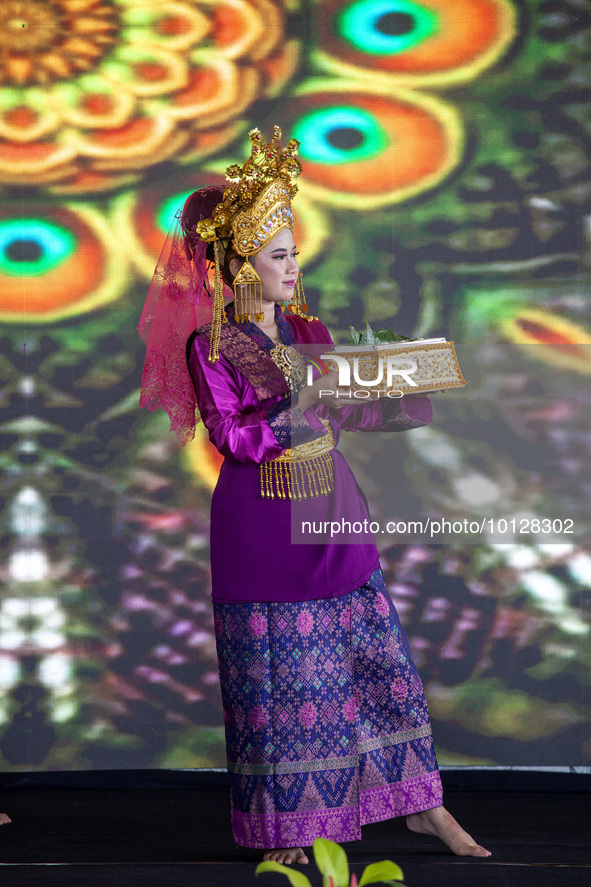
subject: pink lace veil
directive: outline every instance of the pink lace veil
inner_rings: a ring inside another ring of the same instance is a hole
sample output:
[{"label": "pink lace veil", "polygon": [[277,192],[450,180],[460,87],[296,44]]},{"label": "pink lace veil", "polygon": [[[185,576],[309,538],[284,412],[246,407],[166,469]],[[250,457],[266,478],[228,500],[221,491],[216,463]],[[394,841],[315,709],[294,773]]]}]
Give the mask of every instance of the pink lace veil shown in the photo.
[{"label": "pink lace veil", "polygon": [[[222,199],[223,189],[213,186],[200,189],[189,196],[176,215],[159,258],[143,308],[138,329],[147,349],[141,384],[140,406],[152,411],[161,408],[167,412],[174,432],[183,446],[194,437],[196,424],[199,420],[193,383],[187,368],[186,347],[188,338],[195,329],[212,320],[213,286],[210,295],[205,286],[208,273],[208,262],[206,256],[207,243],[195,236],[194,227],[198,221],[211,217],[213,210]],[[225,286],[224,297],[233,297],[232,291]]]}]

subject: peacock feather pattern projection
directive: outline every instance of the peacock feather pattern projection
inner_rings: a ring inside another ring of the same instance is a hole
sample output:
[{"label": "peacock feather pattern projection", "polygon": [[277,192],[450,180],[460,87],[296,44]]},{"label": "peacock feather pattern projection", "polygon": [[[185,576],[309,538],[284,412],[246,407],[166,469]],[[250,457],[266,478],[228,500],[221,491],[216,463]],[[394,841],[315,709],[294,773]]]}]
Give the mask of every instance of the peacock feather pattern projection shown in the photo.
[{"label": "peacock feather pattern projection", "polygon": [[[347,342],[349,326],[390,327],[411,337],[447,336],[475,360],[470,387],[435,400],[435,423],[419,432],[341,442],[378,520],[405,516],[394,482],[404,475],[419,511],[443,509],[455,518],[493,506],[506,514],[555,515],[588,527],[591,483],[589,262],[590,130],[588,107],[591,11],[575,0],[68,0],[4,0],[0,13],[0,478],[2,557],[0,561],[0,766],[5,770],[222,766],[225,752],[209,588],[208,511],[221,459],[202,433],[181,453],[162,416],[137,410],[143,351],[136,329],[145,291],[174,212],[192,190],[222,180],[226,166],[243,160],[248,131],[257,125],[267,137],[275,124],[302,142],[296,230],[310,311],[324,319],[338,341]],[[582,533],[557,539],[529,533],[497,544],[485,535],[439,545],[421,538],[378,537],[385,577],[425,681],[441,764],[587,765],[591,754],[588,643],[591,619],[591,554]]]}]

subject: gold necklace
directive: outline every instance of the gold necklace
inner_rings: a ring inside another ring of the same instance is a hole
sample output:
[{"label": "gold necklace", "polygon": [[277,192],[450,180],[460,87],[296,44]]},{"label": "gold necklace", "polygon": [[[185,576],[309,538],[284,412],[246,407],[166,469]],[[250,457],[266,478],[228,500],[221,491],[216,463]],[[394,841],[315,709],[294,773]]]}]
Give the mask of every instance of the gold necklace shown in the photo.
[{"label": "gold necklace", "polygon": [[307,374],[307,366],[302,356],[295,347],[279,343],[271,349],[269,356],[282,372],[288,382],[291,392],[295,392],[306,386]]}]

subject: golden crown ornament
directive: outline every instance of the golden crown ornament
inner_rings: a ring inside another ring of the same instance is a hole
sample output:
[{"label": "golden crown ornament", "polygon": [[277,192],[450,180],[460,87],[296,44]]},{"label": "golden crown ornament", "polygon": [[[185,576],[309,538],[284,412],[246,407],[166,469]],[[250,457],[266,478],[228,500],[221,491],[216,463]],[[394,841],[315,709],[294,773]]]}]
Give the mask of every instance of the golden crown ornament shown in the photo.
[{"label": "golden crown ornament", "polygon": [[[218,359],[221,324],[226,321],[223,303],[220,260],[220,242],[232,240],[234,249],[245,261],[235,278],[233,286],[236,299],[236,321],[240,322],[263,319],[261,280],[249,260],[250,256],[256,256],[284,227],[293,230],[293,214],[290,202],[298,190],[295,180],[302,170],[298,157],[299,142],[292,138],[284,148],[280,148],[281,128],[274,125],[272,141],[266,144],[258,128],[250,131],[251,155],[242,166],[234,163],[226,169],[226,177],[230,183],[224,190],[222,200],[215,208],[211,217],[196,223],[195,232],[199,238],[215,245],[215,277],[212,331],[209,358],[211,362]],[[294,298],[289,303],[290,311],[309,320],[317,319],[305,315],[306,308],[300,274]]]}]

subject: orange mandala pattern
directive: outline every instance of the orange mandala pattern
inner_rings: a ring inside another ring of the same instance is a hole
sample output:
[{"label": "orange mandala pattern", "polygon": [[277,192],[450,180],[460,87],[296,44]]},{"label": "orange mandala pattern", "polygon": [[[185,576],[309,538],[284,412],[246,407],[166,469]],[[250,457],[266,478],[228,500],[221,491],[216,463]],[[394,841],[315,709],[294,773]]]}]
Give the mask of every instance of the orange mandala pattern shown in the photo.
[{"label": "orange mandala pattern", "polygon": [[365,77],[369,66],[374,79],[401,82],[406,86],[439,88],[469,81],[496,62],[508,49],[517,34],[517,10],[510,0],[387,0],[326,0],[316,10],[319,39],[317,61],[322,68],[340,76]]},{"label": "orange mandala pattern", "polygon": [[105,56],[116,41],[120,25],[118,12],[112,4],[94,0],[79,2],[64,0],[48,3],[43,0],[4,0],[0,13],[0,41],[3,47],[3,56],[0,71],[0,82],[17,86],[54,82],[95,68]]},{"label": "orange mandala pattern", "polygon": [[286,40],[285,4],[279,0],[55,0],[4,0],[0,10],[0,85],[0,182],[49,186],[55,192],[77,194],[107,189],[136,181],[144,168],[169,160],[193,162],[220,150],[239,134],[241,118],[255,99],[276,94],[294,73],[298,53],[296,41]]},{"label": "orange mandala pattern", "polygon": [[23,214],[21,201],[5,201],[0,209],[0,322],[27,323],[31,322],[44,324],[83,314],[117,300],[125,290],[129,277],[129,259],[110,227],[108,219],[92,204],[78,202],[59,206],[42,201],[27,203],[27,213]]}]

